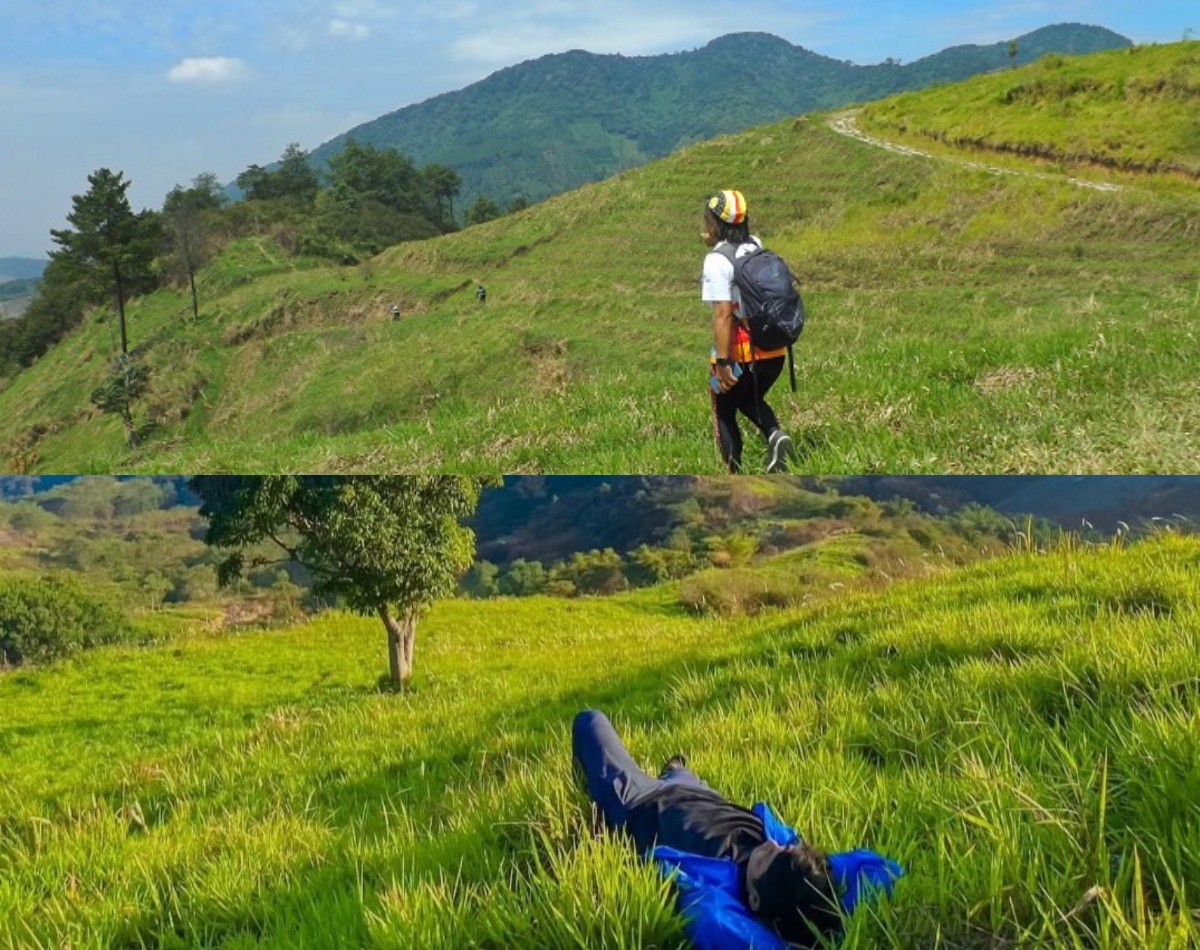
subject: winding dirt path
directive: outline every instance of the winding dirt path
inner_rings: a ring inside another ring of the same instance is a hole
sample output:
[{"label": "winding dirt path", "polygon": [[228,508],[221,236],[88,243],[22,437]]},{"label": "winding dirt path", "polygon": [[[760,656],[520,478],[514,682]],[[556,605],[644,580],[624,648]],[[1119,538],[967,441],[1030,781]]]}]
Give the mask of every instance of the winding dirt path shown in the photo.
[{"label": "winding dirt path", "polygon": [[828,121],[829,127],[835,132],[879,148],[899,154],[948,162],[964,167],[975,169],[998,175],[1007,175],[1053,181],[1065,181],[1079,187],[1105,192],[1119,192],[1125,189],[1121,186],[1109,183],[1097,182],[1029,171],[1019,171],[967,160],[936,155],[907,146],[900,145],[870,136],[858,129],[856,121],[857,111],[852,110],[832,115]]}]

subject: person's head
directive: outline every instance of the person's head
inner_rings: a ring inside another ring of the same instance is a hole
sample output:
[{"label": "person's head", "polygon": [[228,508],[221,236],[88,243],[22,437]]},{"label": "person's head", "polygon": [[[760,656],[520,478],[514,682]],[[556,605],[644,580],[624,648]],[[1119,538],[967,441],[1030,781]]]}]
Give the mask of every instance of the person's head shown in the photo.
[{"label": "person's head", "polygon": [[746,867],[746,898],[751,910],[788,942],[804,947],[816,946],[819,934],[824,936],[836,933],[841,927],[840,902],[826,854],[803,843],[783,848],[769,841],[752,852]]},{"label": "person's head", "polygon": [[736,245],[750,242],[750,229],[747,204],[745,197],[739,190],[721,190],[707,200],[705,210],[705,226],[703,236],[706,244],[711,247],[723,240]]}]

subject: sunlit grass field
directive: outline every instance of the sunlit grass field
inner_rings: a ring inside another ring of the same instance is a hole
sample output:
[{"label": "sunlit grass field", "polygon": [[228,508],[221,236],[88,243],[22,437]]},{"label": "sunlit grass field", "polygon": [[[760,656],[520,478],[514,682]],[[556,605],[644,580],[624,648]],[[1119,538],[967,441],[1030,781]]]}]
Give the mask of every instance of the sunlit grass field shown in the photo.
[{"label": "sunlit grass field", "polygon": [[593,838],[585,802],[571,779],[568,727],[573,713],[589,705],[608,710],[637,758],[653,770],[676,751],[734,801],[766,800],[811,840],[832,850],[867,845],[902,861],[908,871],[891,904],[861,912],[847,923],[846,947],[1188,947],[1200,935],[1200,541],[1165,535],[1127,548],[1065,544],[1048,552],[1020,551],[955,572],[747,620],[698,620],[683,613],[670,586],[607,599],[458,601],[438,605],[419,630],[417,688],[407,695],[384,695],[374,686],[385,666],[382,629],[372,621],[334,614],[278,633],[182,636],[158,648],[105,650],[56,667],[0,676],[0,947],[272,947],[683,948],[670,890],[620,842]]},{"label": "sunlit grass field", "polygon": [[976,77],[959,85],[895,96],[865,108],[862,118],[871,128],[901,135],[908,142],[937,143],[989,153],[1033,156],[1062,166],[1116,172],[1113,181],[1136,185],[1137,177],[1120,177],[1120,173],[1165,172],[1194,187],[1200,180],[1200,129],[1194,117],[1200,105],[1200,41],[1137,47],[1080,57],[1047,56],[1029,67]]},{"label": "sunlit grass field", "polygon": [[[703,248],[699,235],[702,200],[716,188],[738,186],[748,195],[754,229],[790,260],[804,285],[810,321],[798,348],[799,393],[778,387],[772,401],[803,452],[799,470],[824,474],[985,472],[1090,473],[1194,471],[1200,412],[1194,371],[1200,280],[1195,249],[1200,226],[1200,189],[1169,174],[1145,174],[1116,194],[1070,185],[1075,168],[1034,180],[894,154],[835,134],[818,113],[689,147],[659,162],[440,240],[398,247],[355,267],[287,257],[266,234],[234,243],[200,278],[201,318],[192,323],[186,297],[164,290],[130,307],[131,343],[153,370],[152,389],[136,410],[145,441],[132,451],[116,418],[99,416],[87,399],[112,363],[113,326],[99,317],[0,390],[0,462],[8,471],[163,472],[370,471],[712,473],[720,471],[706,386],[711,315],[698,299]],[[1168,138],[1195,125],[1169,101],[1151,99],[1123,125],[1119,114],[1104,134],[1133,141],[1148,121]],[[956,85],[927,92],[933,101],[975,102]],[[474,280],[489,288],[486,307],[475,301]],[[748,468],[761,470],[761,448],[747,453]],[[1018,158],[1027,169],[1046,175],[1044,164]],[[1069,68],[1086,74],[1088,57]]]}]

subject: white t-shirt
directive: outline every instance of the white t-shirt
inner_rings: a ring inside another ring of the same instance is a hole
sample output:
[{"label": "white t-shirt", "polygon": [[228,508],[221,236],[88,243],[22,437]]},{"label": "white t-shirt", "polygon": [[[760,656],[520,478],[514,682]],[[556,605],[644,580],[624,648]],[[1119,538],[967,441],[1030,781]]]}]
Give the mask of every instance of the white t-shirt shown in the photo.
[{"label": "white t-shirt", "polygon": [[[734,282],[734,268],[732,262],[722,253],[717,250],[728,242],[719,242],[704,260],[702,288],[702,301],[708,303],[733,302],[735,312],[740,309],[740,293]],[[752,235],[751,242],[739,245],[735,255],[738,259],[762,247],[758,238]]]}]

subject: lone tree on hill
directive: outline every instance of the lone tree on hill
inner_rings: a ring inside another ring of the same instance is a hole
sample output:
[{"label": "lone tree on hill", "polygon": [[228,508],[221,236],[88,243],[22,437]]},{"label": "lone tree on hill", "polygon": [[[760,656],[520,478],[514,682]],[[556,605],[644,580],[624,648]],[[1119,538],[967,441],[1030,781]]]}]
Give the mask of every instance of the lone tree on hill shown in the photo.
[{"label": "lone tree on hill", "polygon": [[216,175],[205,173],[194,179],[191,187],[176,186],[166,197],[162,213],[169,245],[167,253],[167,267],[181,277],[186,277],[191,292],[193,320],[199,319],[196,273],[208,262],[212,248],[212,232],[210,216],[225,204],[226,200]]},{"label": "lone tree on hill", "polygon": [[335,596],[356,613],[378,615],[387,632],[391,683],[402,690],[412,675],[416,624],[422,612],[436,600],[454,593],[457,576],[469,567],[474,557],[474,533],[459,522],[473,513],[482,490],[494,480],[468,476],[196,476],[188,484],[203,501],[201,512],[209,521],[206,544],[233,551],[218,567],[219,582],[226,586],[246,572],[269,563],[266,559],[247,559],[247,547],[271,541],[286,557],[308,568],[314,577],[314,594]]},{"label": "lone tree on hill", "polygon": [[140,290],[153,289],[154,283],[151,268],[154,258],[158,229],[157,217],[151,212],[133,213],[126,193],[131,184],[122,173],[103,168],[88,176],[90,188],[86,194],[72,197],[73,211],[66,217],[74,229],[51,230],[52,238],[61,250],[51,253],[52,260],[58,261],[87,288],[91,302],[100,303],[110,290],[114,295],[120,328],[120,351],[123,356],[129,352],[124,305],[128,297]]},{"label": "lone tree on hill", "polygon": [[122,173],[103,168],[88,176],[90,188],[86,194],[72,197],[73,209],[67,218],[73,229],[51,230],[51,236],[61,249],[52,254],[52,267],[68,281],[81,287],[88,302],[101,303],[110,291],[114,296],[119,326],[120,348],[112,376],[92,394],[92,402],[104,411],[119,414],[123,420],[129,445],[136,445],[138,440],[132,417],[132,405],[145,390],[148,382],[148,370],[136,362],[129,352],[125,304],[129,297],[139,292],[153,290],[155,283],[152,267],[161,226],[158,216],[152,212],[134,213],[126,195],[131,183]]},{"label": "lone tree on hill", "polygon": [[480,195],[468,208],[465,213],[465,219],[468,226],[482,224],[500,217],[504,212],[493,199],[485,195]]},{"label": "lone tree on hill", "polygon": [[[461,176],[453,168],[438,164],[432,164],[424,167],[423,174],[428,188],[435,200],[437,223],[443,231],[454,228],[454,213],[453,200],[461,193],[462,181]],[[443,211],[443,201],[447,210]]]}]

